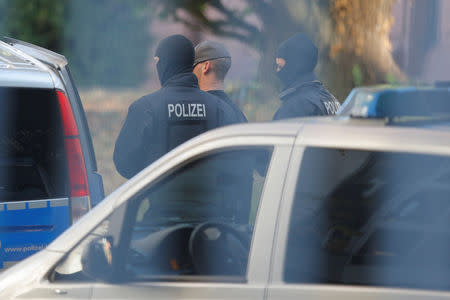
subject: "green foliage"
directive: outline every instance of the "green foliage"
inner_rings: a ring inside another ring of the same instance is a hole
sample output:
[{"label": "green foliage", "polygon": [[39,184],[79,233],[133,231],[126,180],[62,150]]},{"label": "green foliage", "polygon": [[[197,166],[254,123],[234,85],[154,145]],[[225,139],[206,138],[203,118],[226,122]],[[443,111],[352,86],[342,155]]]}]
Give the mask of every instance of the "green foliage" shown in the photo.
[{"label": "green foliage", "polygon": [[0,0],[0,34],[3,35],[5,34],[6,30],[5,31],[6,20],[6,16],[7,8],[6,1],[4,0]]},{"label": "green foliage", "polygon": [[110,86],[119,87],[140,85],[147,77],[147,62],[150,39],[149,34],[149,20],[147,14],[143,14],[142,11],[147,11],[147,5],[145,1],[135,0],[77,0],[68,2],[67,8],[66,25],[65,53],[70,62],[73,74],[78,84],[85,86]]},{"label": "green foliage", "polygon": [[386,82],[389,84],[394,85],[399,83],[399,79],[398,81],[396,77],[392,72],[388,72],[390,73],[386,74]]},{"label": "green foliage", "polygon": [[253,14],[254,14],[254,9],[251,7],[249,6],[245,8],[239,15],[239,17],[244,18]]},{"label": "green foliage", "polygon": [[140,85],[147,77],[147,69],[146,65],[150,40],[149,31],[148,5],[146,1],[135,0],[0,0],[0,29],[5,35],[32,43],[65,55],[68,59],[77,84],[84,86],[110,86],[119,87]]},{"label": "green foliage", "polygon": [[352,69],[352,72],[353,82],[355,86],[361,86],[363,82],[363,74],[361,69],[359,65],[357,64],[355,64]]},{"label": "green foliage", "polygon": [[3,34],[9,36],[45,47],[59,53],[62,49],[62,42],[64,19],[63,13],[66,0],[57,1],[53,0],[0,0],[1,16],[1,27]]}]

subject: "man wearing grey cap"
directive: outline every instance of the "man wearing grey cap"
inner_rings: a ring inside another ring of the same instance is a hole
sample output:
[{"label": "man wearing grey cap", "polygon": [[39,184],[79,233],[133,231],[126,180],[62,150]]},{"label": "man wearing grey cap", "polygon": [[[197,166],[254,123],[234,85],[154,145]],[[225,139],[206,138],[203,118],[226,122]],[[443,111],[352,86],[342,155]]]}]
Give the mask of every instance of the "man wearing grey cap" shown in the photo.
[{"label": "man wearing grey cap", "polygon": [[242,122],[248,122],[245,116],[238,106],[228,97],[224,90],[224,79],[231,65],[231,57],[227,49],[222,43],[211,41],[204,41],[195,46],[195,57],[193,73],[197,76],[200,89],[218,97],[228,104],[233,110],[238,118]]}]

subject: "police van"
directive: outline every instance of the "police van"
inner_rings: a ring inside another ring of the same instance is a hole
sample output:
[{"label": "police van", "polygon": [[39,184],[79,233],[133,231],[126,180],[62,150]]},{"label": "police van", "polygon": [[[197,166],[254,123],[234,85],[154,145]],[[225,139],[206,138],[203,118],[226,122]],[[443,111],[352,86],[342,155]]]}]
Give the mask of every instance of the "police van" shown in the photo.
[{"label": "police van", "polygon": [[4,38],[0,43],[0,271],[44,248],[54,239],[94,206],[104,197],[102,178],[98,173],[91,138],[81,102],[67,65],[67,61],[63,56],[30,44],[8,38]]},{"label": "police van", "polygon": [[445,88],[428,88],[374,89],[366,88],[363,96],[344,104],[341,115],[285,120],[269,123],[240,124],[209,131],[175,148],[120,187],[42,251],[23,261],[0,275],[0,299],[228,299],[450,299],[450,149],[449,90]]}]

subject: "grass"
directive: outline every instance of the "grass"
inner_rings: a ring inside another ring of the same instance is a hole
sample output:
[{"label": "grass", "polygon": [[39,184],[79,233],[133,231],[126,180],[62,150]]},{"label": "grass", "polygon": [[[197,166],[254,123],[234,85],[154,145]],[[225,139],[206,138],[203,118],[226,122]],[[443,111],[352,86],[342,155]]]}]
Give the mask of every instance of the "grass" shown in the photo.
[{"label": "grass", "polygon": [[[94,145],[99,171],[103,178],[105,190],[105,195],[109,194],[126,181],[116,170],[113,161],[113,154],[115,142],[125,119],[129,105],[142,96],[152,91],[142,89],[140,90],[130,90],[93,89],[89,90],[81,90],[80,94],[86,114]],[[261,121],[270,120],[279,104],[278,100],[267,101],[267,96],[256,92],[255,89],[247,89],[237,90],[234,87],[230,93],[232,98],[237,101],[250,121]],[[264,95],[265,99],[261,100]]]}]

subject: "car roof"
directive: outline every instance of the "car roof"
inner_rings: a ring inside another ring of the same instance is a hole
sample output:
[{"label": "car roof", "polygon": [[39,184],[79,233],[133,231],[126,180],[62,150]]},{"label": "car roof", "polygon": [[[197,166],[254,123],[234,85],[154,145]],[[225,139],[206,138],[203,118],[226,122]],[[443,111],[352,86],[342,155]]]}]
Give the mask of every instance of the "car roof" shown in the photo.
[{"label": "car roof", "polygon": [[0,87],[18,87],[41,88],[54,88],[55,85],[49,70],[44,64],[32,57],[16,49],[10,45],[0,40]]},{"label": "car roof", "polygon": [[295,118],[267,122],[260,122],[236,124],[204,133],[202,136],[208,137],[209,135],[217,137],[228,135],[242,135],[281,136],[296,136],[300,134],[300,130],[306,126],[312,126],[345,127],[349,129],[354,128],[365,128],[369,130],[376,128],[388,131],[401,131],[405,130],[413,132],[419,137],[422,135],[432,134],[431,132],[439,131],[442,135],[450,137],[450,120],[443,121],[416,123],[412,126],[397,124],[392,125],[385,119],[372,119],[356,118],[348,116],[337,116],[322,116]]},{"label": "car roof", "polygon": [[217,129],[207,132],[192,140],[192,143],[205,142],[210,140],[228,137],[235,138],[246,136],[263,137],[292,137],[297,139],[297,143],[328,147],[359,148],[363,149],[367,148],[390,151],[403,151],[450,155],[450,122],[440,122],[431,124],[407,126],[390,125],[385,119],[372,119],[354,118],[346,116],[320,116],[313,117],[289,119],[272,122],[238,124]]}]

